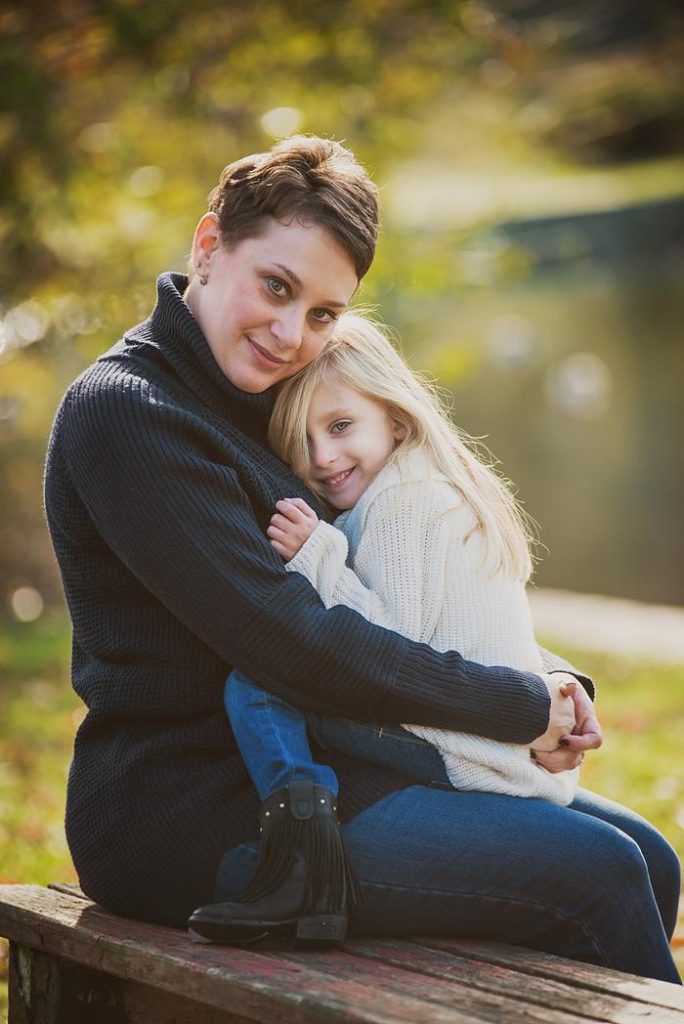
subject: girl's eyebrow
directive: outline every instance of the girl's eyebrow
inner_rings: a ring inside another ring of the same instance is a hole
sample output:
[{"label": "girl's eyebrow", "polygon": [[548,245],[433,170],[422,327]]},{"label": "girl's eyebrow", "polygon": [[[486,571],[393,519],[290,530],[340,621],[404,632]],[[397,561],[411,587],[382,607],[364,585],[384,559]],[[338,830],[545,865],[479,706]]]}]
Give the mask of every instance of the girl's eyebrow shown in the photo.
[{"label": "girl's eyebrow", "polygon": [[329,424],[335,420],[340,418],[351,419],[351,414],[343,408],[337,408],[339,409],[325,410],[321,416],[316,418],[313,422],[314,425]]},{"label": "girl's eyebrow", "polygon": [[325,419],[330,419],[330,420],[341,417],[345,417],[349,418],[350,414],[344,407],[340,407],[332,410],[326,410],[325,415]]},{"label": "girl's eyebrow", "polygon": [[[296,275],[297,274],[285,265],[277,262],[273,264],[284,273],[296,287],[300,289],[303,287],[301,279]],[[347,305],[345,302],[341,302],[338,300],[330,299],[328,300],[324,300],[319,304],[322,306],[330,306],[339,309],[345,309]]]}]

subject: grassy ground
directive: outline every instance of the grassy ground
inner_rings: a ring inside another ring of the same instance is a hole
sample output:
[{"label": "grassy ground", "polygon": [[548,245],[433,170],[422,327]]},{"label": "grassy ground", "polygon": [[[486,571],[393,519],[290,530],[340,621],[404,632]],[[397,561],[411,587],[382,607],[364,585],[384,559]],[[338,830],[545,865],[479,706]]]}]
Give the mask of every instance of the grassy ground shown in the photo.
[{"label": "grassy ground", "polygon": [[[64,791],[73,735],[82,717],[81,706],[68,684],[69,638],[64,618],[55,616],[31,625],[3,626],[0,633],[0,882],[46,883],[55,880],[76,880],[63,836]],[[582,782],[589,788],[629,805],[652,820],[673,844],[684,861],[684,770],[681,757],[681,737],[684,730],[684,666],[665,666],[570,650],[558,651],[593,675],[600,687],[599,709],[607,735],[602,751],[586,759]],[[674,951],[684,972],[684,949],[679,941]],[[6,967],[4,946],[0,952],[0,977]],[[4,1020],[4,986],[0,999],[0,1020]]]}]

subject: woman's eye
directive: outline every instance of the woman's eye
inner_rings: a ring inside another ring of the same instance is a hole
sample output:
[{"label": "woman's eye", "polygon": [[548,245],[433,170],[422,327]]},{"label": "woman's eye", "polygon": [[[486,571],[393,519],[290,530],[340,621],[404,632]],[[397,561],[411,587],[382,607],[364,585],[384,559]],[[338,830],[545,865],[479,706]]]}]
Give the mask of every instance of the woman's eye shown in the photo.
[{"label": "woman's eye", "polygon": [[341,433],[345,430],[351,425],[351,421],[338,421],[332,425],[331,430],[333,434],[337,433],[337,434]]},{"label": "woman's eye", "polygon": [[326,324],[332,323],[336,320],[336,316],[331,310],[324,308],[314,308],[312,311],[312,316],[317,323]]},{"label": "woman's eye", "polygon": [[288,292],[287,285],[280,279],[276,277],[268,277],[267,282],[268,286],[272,293],[278,297],[282,297],[286,296]]}]

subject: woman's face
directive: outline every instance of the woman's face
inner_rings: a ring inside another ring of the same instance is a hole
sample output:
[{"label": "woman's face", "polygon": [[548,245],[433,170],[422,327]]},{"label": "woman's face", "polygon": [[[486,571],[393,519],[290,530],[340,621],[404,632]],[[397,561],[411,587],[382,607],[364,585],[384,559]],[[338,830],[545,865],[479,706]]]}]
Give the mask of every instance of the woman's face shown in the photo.
[{"label": "woman's face", "polygon": [[317,356],[328,340],[336,318],[347,305],[359,283],[352,259],[326,230],[316,225],[306,225],[294,220],[286,224],[270,218],[261,234],[241,241],[229,249],[222,246],[216,215],[209,213],[199,223],[193,245],[193,263],[198,272],[209,278],[204,286],[196,276],[184,296],[204,334],[213,355],[225,376],[238,388],[254,395],[295,374]]}]

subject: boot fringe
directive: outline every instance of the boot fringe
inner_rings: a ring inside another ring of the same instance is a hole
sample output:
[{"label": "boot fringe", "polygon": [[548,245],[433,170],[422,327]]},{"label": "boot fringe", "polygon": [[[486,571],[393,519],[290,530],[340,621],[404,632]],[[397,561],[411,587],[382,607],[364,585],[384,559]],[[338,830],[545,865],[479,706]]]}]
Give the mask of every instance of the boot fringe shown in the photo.
[{"label": "boot fringe", "polygon": [[288,817],[272,822],[262,834],[260,848],[260,855],[255,874],[244,892],[236,898],[236,902],[253,902],[269,894],[279,887],[287,878],[291,869],[298,844],[301,823]]},{"label": "boot fringe", "polygon": [[298,821],[289,815],[271,823],[262,836],[260,856],[255,875],[247,888],[236,901],[242,903],[253,902],[267,896],[285,882],[291,871],[295,856],[300,855],[304,860],[307,878],[302,909],[303,914],[319,913],[323,908],[326,913],[345,912],[345,908],[352,909],[360,904],[360,889],[356,879],[336,820],[332,817],[314,817]]},{"label": "boot fringe", "polygon": [[322,903],[327,911],[332,913],[355,909],[360,899],[360,891],[337,822],[332,817],[300,823],[310,828],[304,833],[304,843],[301,849],[307,865],[307,879],[303,908],[305,913],[315,913]]}]

